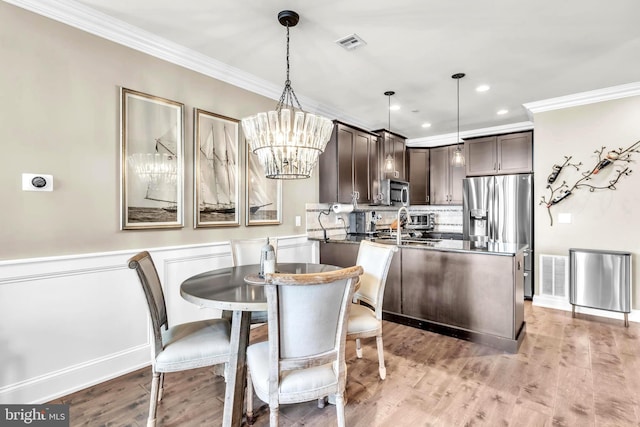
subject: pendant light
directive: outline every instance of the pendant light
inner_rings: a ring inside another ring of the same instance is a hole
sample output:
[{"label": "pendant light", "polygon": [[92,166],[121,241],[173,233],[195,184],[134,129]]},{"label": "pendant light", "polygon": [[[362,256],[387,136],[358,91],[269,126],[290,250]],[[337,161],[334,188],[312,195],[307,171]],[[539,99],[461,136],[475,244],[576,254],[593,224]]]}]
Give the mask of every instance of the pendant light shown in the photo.
[{"label": "pendant light", "polygon": [[333,130],[333,122],[325,117],[304,112],[291,85],[289,74],[290,69],[289,60],[289,28],[296,26],[299,20],[299,16],[295,11],[285,10],[278,13],[278,20],[280,24],[286,27],[286,76],[285,85],[279,101],[274,111],[262,112],[255,115],[241,120],[243,131],[252,152],[256,154],[267,178],[278,179],[290,179],[309,178],[313,169],[317,163],[319,156],[324,150]]},{"label": "pendant light", "polygon": [[[395,170],[394,163],[394,159],[391,153],[388,153],[385,159],[385,165],[384,167],[385,171],[390,172]],[[388,132],[391,133],[390,118],[391,107],[390,102],[391,97],[396,93],[393,91],[387,91],[383,94],[388,97]]]},{"label": "pendant light", "polygon": [[451,165],[455,167],[461,167],[465,165],[465,161],[464,154],[460,146],[460,101],[459,86],[461,78],[465,77],[465,73],[457,73],[451,76],[456,80],[457,84],[457,136],[456,143],[458,144],[455,150],[451,159]]}]

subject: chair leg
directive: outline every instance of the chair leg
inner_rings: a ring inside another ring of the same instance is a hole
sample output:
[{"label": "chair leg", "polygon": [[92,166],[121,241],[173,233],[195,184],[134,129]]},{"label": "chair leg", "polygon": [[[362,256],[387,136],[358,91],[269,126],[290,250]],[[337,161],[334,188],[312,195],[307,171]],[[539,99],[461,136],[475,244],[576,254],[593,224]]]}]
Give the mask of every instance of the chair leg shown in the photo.
[{"label": "chair leg", "polygon": [[384,359],[383,340],[381,335],[376,336],[379,365],[379,371],[380,377],[383,381],[386,377],[386,369]]},{"label": "chair leg", "polygon": [[270,427],[278,427],[279,423],[279,407],[277,406],[270,406]]},{"label": "chair leg", "polygon": [[318,408],[322,409],[323,408],[325,407],[326,403],[326,397],[320,397],[322,398],[318,398]]},{"label": "chair leg", "polygon": [[153,376],[151,390],[150,402],[148,419],[147,423],[147,427],[156,427],[156,413],[158,400],[159,390],[159,386],[161,374],[157,372],[153,372]]},{"label": "chair leg", "polygon": [[338,427],[345,427],[344,401],[344,398],[342,393],[336,393],[335,397],[335,401],[336,411],[337,417]]},{"label": "chair leg", "polygon": [[161,402],[161,401],[163,397],[164,387],[164,383],[165,375],[164,373],[160,373],[159,385],[158,400],[157,398],[158,403]]},{"label": "chair leg", "polygon": [[251,377],[249,369],[247,367],[247,375],[246,398],[246,417],[248,425],[253,425],[255,421],[255,418],[253,414],[253,390]]},{"label": "chair leg", "polygon": [[358,337],[356,340],[356,352],[357,358],[362,358],[363,356],[363,354],[361,346],[361,341]]}]

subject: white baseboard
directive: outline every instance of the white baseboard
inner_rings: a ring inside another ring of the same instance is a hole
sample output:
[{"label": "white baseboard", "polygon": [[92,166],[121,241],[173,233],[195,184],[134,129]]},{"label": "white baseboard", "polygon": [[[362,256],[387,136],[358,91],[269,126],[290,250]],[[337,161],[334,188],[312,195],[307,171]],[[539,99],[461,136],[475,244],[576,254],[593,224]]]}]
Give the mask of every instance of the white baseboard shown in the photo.
[{"label": "white baseboard", "polygon": [[[550,308],[565,311],[572,312],[572,306],[569,301],[563,298],[558,298],[534,295],[532,305],[546,308]],[[579,306],[575,306],[575,312],[579,314],[584,314],[622,320],[624,320],[624,313]],[[631,322],[640,322],[640,310],[632,310],[628,315],[628,320]]]},{"label": "white baseboard", "polygon": [[36,377],[0,388],[0,402],[10,404],[39,404],[51,401],[61,397],[150,365],[150,347],[146,345],[124,351],[119,354],[109,355],[102,358],[68,367],[64,369]]}]

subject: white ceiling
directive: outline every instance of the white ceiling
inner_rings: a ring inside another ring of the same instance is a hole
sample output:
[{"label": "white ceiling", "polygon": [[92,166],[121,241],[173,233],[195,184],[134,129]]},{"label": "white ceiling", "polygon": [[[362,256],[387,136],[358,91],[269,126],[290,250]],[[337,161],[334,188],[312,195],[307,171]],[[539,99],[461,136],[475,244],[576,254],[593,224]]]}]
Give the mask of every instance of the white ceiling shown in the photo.
[{"label": "white ceiling", "polygon": [[[304,108],[310,111],[332,111],[332,116],[371,130],[388,127],[387,89],[397,92],[390,101],[400,105],[400,110],[391,112],[391,130],[414,140],[456,132],[456,84],[451,75],[462,71],[468,75],[460,81],[460,131],[524,123],[530,119],[522,104],[640,81],[640,1],[636,0],[491,0],[436,1],[432,0],[215,0],[45,0],[57,8],[92,8],[95,19],[142,37],[158,36],[191,53],[198,53],[221,62],[275,97],[279,95],[285,81],[285,51],[286,29],[277,22],[278,11],[289,9],[300,13],[300,23],[291,30],[291,80]],[[334,41],[353,33],[359,35],[367,44],[350,52],[340,47]],[[42,3],[34,0],[5,0],[18,5]],[[481,84],[491,85],[489,92],[479,93],[474,89]],[[509,109],[508,113],[500,116],[495,113],[500,109]],[[425,122],[432,123],[430,128],[420,127]]]}]

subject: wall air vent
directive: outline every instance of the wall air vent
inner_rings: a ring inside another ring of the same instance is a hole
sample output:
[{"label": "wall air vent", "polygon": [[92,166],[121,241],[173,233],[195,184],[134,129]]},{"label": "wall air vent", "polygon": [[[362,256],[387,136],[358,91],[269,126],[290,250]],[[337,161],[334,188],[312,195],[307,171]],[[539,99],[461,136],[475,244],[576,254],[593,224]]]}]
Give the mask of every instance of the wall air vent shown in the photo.
[{"label": "wall air vent", "polygon": [[569,265],[567,256],[540,255],[540,294],[549,297],[561,299],[568,299],[568,267]]},{"label": "wall air vent", "polygon": [[355,33],[350,35],[349,35],[337,40],[336,39],[336,43],[341,46],[347,50],[352,50],[358,47],[366,45],[366,42]]}]

